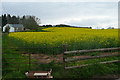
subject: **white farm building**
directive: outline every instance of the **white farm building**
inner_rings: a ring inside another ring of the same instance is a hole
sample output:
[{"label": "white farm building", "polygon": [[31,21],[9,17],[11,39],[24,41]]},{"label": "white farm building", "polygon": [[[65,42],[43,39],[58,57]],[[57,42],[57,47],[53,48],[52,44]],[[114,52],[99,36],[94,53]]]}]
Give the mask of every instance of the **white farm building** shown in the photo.
[{"label": "white farm building", "polygon": [[9,28],[9,32],[17,32],[24,31],[24,26],[21,24],[5,24],[7,25],[3,26],[3,32],[5,32],[7,28]]}]

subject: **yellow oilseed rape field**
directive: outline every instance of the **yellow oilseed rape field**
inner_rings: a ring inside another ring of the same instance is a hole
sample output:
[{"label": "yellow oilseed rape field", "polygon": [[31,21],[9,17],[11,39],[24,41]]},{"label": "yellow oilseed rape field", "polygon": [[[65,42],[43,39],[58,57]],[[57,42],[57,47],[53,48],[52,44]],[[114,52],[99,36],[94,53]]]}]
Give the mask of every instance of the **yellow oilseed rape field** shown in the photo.
[{"label": "yellow oilseed rape field", "polygon": [[49,27],[51,28],[46,28],[42,29],[46,32],[18,32],[10,33],[9,36],[10,37],[23,42],[23,45],[40,46],[59,46],[64,44],[68,44],[70,46],[69,48],[70,50],[81,49],[86,49],[99,48],[114,47],[118,47],[118,29],[102,29],[104,30],[97,29],[81,28],[59,27]]}]

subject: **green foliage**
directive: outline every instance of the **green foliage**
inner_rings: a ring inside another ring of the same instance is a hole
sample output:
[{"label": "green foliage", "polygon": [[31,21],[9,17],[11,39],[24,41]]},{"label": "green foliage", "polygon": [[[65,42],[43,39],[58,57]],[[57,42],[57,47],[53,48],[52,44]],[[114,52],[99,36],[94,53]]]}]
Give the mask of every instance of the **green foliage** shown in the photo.
[{"label": "green foliage", "polygon": [[5,28],[5,32],[8,33],[9,33],[10,27],[9,26]]},{"label": "green foliage", "polygon": [[37,22],[35,21],[34,16],[25,16],[19,20],[22,20],[20,21],[22,25],[23,24],[25,28],[30,29],[36,29],[38,26]]},{"label": "green foliage", "polygon": [[1,25],[2,23],[2,29],[4,25],[5,26],[7,23],[7,17],[5,13],[3,16],[2,14],[2,21]]}]

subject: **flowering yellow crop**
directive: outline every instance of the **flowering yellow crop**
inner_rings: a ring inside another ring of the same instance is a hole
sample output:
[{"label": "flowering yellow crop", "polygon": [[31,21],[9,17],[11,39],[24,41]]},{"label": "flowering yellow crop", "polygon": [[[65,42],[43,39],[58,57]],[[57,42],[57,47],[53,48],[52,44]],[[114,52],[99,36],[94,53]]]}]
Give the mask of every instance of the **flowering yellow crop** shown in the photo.
[{"label": "flowering yellow crop", "polygon": [[58,45],[56,46],[63,44],[69,44],[82,42],[85,41],[83,42],[87,41],[86,42],[92,41],[90,42],[94,41],[92,42],[96,41],[97,38],[99,44],[108,45],[110,44],[109,39],[113,38],[113,40],[111,40],[113,43],[117,41],[118,41],[118,29],[110,29],[98,30],[94,29],[82,28],[78,28],[62,27],[50,27],[52,28],[48,28],[42,29],[48,32],[20,32],[10,33],[9,36],[12,37],[16,38],[17,39],[22,40],[28,43],[33,44],[33,43],[35,44],[39,44],[55,46]]}]

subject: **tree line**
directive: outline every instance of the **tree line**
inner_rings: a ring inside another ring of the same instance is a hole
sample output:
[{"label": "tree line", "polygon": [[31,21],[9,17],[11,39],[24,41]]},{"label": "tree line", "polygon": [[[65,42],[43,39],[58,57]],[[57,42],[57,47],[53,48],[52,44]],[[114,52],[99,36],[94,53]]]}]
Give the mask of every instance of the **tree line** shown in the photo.
[{"label": "tree line", "polygon": [[3,25],[4,26],[7,24],[24,24],[22,25],[26,28],[24,29],[36,29],[39,25],[41,23],[39,18],[35,17],[36,16],[25,15],[21,17],[19,16],[13,16],[15,15],[11,16],[10,14],[2,14],[4,15],[0,16],[0,21],[1,19],[0,24],[3,29]]}]

